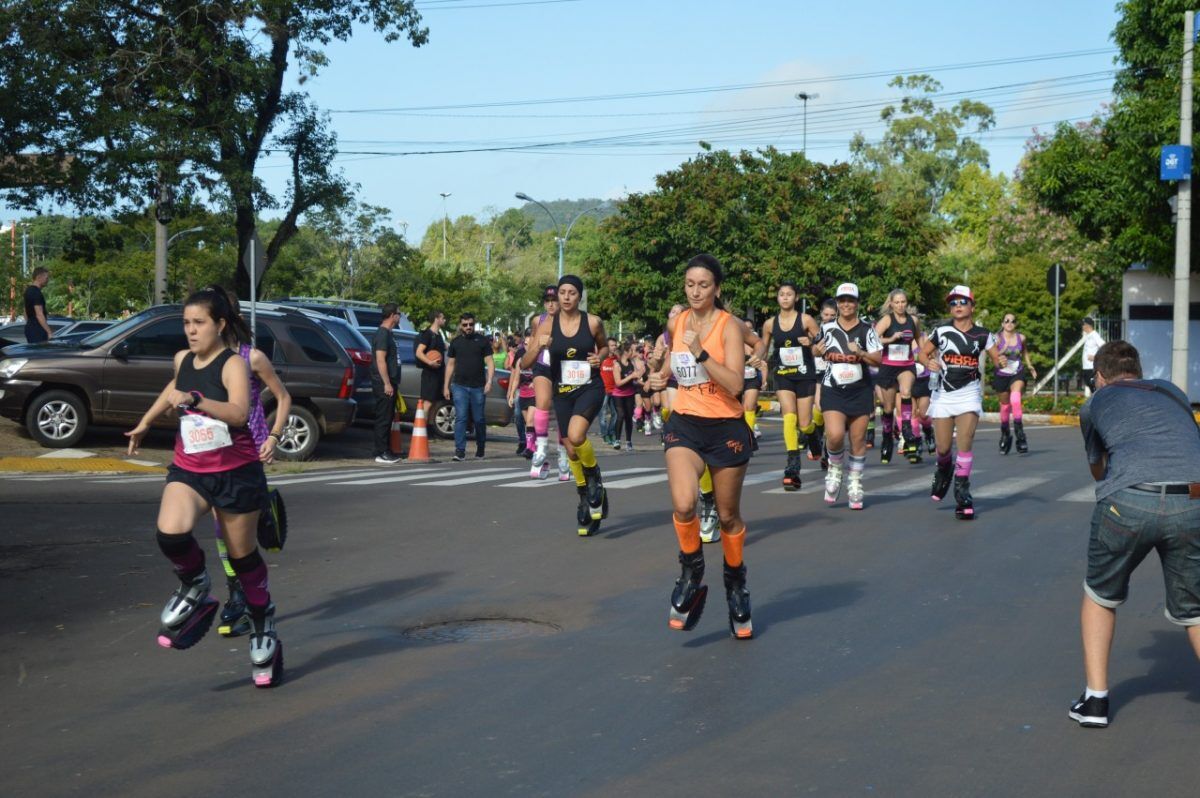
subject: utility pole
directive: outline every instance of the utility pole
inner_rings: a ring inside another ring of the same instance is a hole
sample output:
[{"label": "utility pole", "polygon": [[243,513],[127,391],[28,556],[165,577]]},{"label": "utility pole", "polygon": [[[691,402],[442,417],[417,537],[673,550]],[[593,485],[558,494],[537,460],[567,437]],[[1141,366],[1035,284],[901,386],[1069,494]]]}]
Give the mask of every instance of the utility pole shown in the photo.
[{"label": "utility pole", "polygon": [[803,106],[803,127],[802,152],[806,157],[807,153],[807,102],[811,99],[817,99],[820,95],[816,93],[800,92],[795,95],[796,99],[802,100]]},{"label": "utility pole", "polygon": [[[1171,377],[1173,383],[1187,394],[1188,390],[1188,363],[1189,343],[1188,339],[1190,274],[1191,183],[1190,174],[1178,181],[1173,315]],[[1181,77],[1180,144],[1190,149],[1192,144],[1192,111],[1193,51],[1196,39],[1194,17],[1194,12],[1189,10],[1184,13],[1184,47]]]},{"label": "utility pole", "polygon": [[443,192],[439,194],[443,200],[443,208],[444,212],[443,217],[443,262],[447,261],[447,224],[448,216],[446,202],[447,198],[452,194],[449,192]]},{"label": "utility pole", "polygon": [[489,241],[484,242],[485,247],[486,271],[487,276],[490,277],[491,263],[491,258],[493,242]]},{"label": "utility pole", "polygon": [[166,303],[167,282],[168,225],[172,218],[172,191],[166,182],[163,170],[160,168],[158,174],[158,194],[154,211],[155,225],[155,265],[153,299],[153,304],[162,304]]},{"label": "utility pole", "polygon": [[28,254],[28,225],[23,223],[22,228],[22,277],[28,277],[29,273]]}]

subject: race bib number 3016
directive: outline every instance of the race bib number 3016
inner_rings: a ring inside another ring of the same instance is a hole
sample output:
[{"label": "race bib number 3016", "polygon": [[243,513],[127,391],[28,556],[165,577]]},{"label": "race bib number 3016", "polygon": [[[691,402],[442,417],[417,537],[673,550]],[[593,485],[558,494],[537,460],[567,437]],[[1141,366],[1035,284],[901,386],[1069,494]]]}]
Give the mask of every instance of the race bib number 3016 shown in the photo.
[{"label": "race bib number 3016", "polygon": [[591,377],[591,365],[586,361],[565,360],[561,362],[561,377],[560,382],[565,385],[577,386],[587,383]]},{"label": "race bib number 3016", "polygon": [[703,364],[697,362],[691,352],[671,352],[671,368],[678,384],[682,386],[694,386],[709,382],[709,376]]}]

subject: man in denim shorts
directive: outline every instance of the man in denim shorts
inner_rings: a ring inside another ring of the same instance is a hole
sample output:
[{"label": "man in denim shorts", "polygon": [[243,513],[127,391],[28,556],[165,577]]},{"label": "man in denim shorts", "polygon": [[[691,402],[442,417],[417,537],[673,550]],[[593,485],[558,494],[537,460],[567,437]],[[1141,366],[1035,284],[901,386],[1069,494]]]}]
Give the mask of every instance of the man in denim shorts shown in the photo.
[{"label": "man in denim shorts", "polygon": [[1108,726],[1108,660],[1115,627],[1115,609],[1127,599],[1130,575],[1152,549],[1158,552],[1165,581],[1165,613],[1169,621],[1186,628],[1191,645],[1200,658],[1200,435],[1185,394],[1166,380],[1144,380],[1137,348],[1121,340],[1103,344],[1095,356],[1096,393],[1080,409],[1080,422],[1091,473],[1097,481],[1097,503],[1092,517],[1081,620],[1087,690],[1070,708],[1069,717],[1087,728]]}]

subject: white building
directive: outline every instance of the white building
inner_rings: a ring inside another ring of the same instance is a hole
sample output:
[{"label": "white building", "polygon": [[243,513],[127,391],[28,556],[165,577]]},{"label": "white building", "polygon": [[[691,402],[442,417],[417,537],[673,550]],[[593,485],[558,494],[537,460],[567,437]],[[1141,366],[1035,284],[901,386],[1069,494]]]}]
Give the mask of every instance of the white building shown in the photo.
[{"label": "white building", "polygon": [[[1145,377],[1170,380],[1171,376],[1174,282],[1172,277],[1154,274],[1146,270],[1145,264],[1134,264],[1123,276],[1123,301],[1122,315],[1126,339],[1139,349]],[[1200,282],[1194,279],[1190,281],[1188,339],[1188,380],[1187,393],[1191,402],[1200,404]]]}]

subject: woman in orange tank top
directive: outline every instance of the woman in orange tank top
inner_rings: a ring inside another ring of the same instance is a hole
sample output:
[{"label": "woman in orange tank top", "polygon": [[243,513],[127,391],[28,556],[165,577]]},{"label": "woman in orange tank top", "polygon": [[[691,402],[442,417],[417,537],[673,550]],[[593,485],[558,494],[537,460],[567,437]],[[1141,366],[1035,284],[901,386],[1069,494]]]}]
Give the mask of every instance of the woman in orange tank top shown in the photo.
[{"label": "woman in orange tank top", "polygon": [[673,521],[680,548],[681,573],[672,593],[669,624],[672,629],[691,630],[700,618],[707,596],[707,587],[703,585],[704,563],[696,505],[700,478],[707,465],[711,472],[721,528],[725,583],[731,633],[740,640],[752,637],[751,608],[742,553],[746,529],[739,512],[743,480],[755,441],[737,396],[742,387],[745,358],[743,334],[739,322],[722,309],[719,296],[723,273],[720,263],[711,254],[694,256],[685,269],[685,290],[689,307],[673,321],[669,357],[650,378],[651,389],[662,390],[672,375],[679,385],[664,430],[665,457],[673,508]]}]

